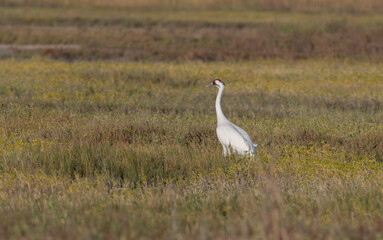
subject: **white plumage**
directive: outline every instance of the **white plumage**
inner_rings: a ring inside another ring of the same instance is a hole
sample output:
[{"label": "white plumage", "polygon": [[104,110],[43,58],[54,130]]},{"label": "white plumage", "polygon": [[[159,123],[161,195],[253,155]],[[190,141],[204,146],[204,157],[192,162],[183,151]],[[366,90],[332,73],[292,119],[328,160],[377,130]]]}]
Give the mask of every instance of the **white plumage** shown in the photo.
[{"label": "white plumage", "polygon": [[223,82],[219,79],[216,79],[206,87],[211,87],[215,86],[219,89],[216,100],[217,124],[217,134],[218,138],[222,145],[223,149],[223,155],[226,156],[231,154],[231,151],[241,155],[248,155],[253,156],[257,154],[255,148],[257,145],[252,142],[251,138],[247,132],[241,128],[230,122],[225,116],[222,111],[221,106],[221,100],[223,92],[225,86]]}]

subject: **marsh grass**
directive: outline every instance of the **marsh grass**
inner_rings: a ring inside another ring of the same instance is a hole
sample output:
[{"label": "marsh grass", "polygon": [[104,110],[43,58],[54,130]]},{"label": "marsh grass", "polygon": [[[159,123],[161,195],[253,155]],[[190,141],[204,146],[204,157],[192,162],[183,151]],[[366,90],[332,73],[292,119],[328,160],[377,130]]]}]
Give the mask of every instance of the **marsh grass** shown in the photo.
[{"label": "marsh grass", "polygon": [[[165,238],[194,239],[198,238],[311,239],[345,238],[356,239],[378,239],[383,232],[382,183],[383,120],[382,103],[382,63],[353,60],[337,60],[331,59],[296,61],[268,60],[253,62],[221,62],[207,63],[195,62],[167,63],[79,62],[71,63],[38,58],[30,60],[2,60],[0,64],[1,83],[0,88],[1,111],[0,126],[0,236],[4,238],[105,238],[110,239],[133,238]],[[223,99],[223,107],[227,116],[245,129],[259,146],[259,155],[254,162],[237,156],[222,158],[220,146],[215,134],[214,90],[202,87],[214,77],[222,77],[227,87]]]},{"label": "marsh grass", "polygon": [[341,58],[348,57],[381,60],[383,51],[383,15],[379,12],[355,13],[347,11],[343,12],[324,12],[286,11],[286,12],[245,9],[237,10],[219,9],[167,8],[123,7],[101,8],[90,5],[86,7],[70,4],[65,7],[43,5],[35,7],[15,4],[17,6],[0,5],[0,44],[11,45],[75,45],[80,47],[75,49],[57,48],[29,51],[13,49],[0,51],[0,57],[5,58],[12,56],[23,58],[30,58],[36,54],[67,61],[115,59],[157,61],[191,60],[216,61],[251,60],[270,58],[300,59],[329,57]]},{"label": "marsh grass", "polygon": [[140,8],[159,9],[163,8],[180,9],[228,9],[232,10],[239,9],[265,10],[282,11],[300,11],[315,12],[322,11],[349,12],[353,13],[368,12],[378,12],[382,10],[383,6],[381,2],[377,0],[341,0],[336,2],[328,0],[268,0],[257,0],[253,1],[245,0],[210,0],[206,1],[198,0],[193,0],[189,1],[183,0],[179,0],[175,1],[171,0],[160,1],[156,0],[145,0],[141,1],[125,0],[113,0],[109,1],[101,0],[96,0],[92,1],[88,0],[82,0],[78,1],[72,0],[59,1],[49,0],[38,0],[34,1],[24,0],[4,0],[1,4],[8,6],[17,6],[24,5],[35,7],[43,6],[64,7],[76,6],[87,7],[91,6],[96,7],[132,8]]},{"label": "marsh grass", "polygon": [[[249,1],[245,0],[174,1],[70,0],[61,1],[45,0],[5,0],[0,3],[0,44],[42,45],[49,44],[80,45],[79,49],[50,49],[31,51],[0,51],[0,197],[0,239],[383,239],[383,72],[382,55],[383,32],[382,3],[377,0],[360,1],[296,0]],[[216,121],[214,105],[216,90],[202,88],[214,78],[223,78],[227,87],[223,97],[223,110],[228,118],[246,130],[258,146],[258,157],[252,161],[238,156],[222,157],[222,150],[215,133]]]}]

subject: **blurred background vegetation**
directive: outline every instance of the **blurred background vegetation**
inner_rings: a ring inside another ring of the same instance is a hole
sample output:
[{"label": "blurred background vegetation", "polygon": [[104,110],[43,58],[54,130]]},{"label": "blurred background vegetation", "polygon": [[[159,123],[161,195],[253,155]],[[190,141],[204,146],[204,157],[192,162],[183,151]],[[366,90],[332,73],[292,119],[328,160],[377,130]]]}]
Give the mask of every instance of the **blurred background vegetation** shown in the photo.
[{"label": "blurred background vegetation", "polygon": [[206,61],[227,60],[248,60],[260,58],[275,58],[300,59],[312,57],[364,57],[381,59],[383,52],[383,2],[376,0],[345,0],[339,1],[319,0],[225,1],[220,0],[200,1],[124,1],[120,0],[108,1],[100,0],[92,1],[78,0],[57,1],[45,0],[29,1],[25,0],[13,1],[5,0],[0,4],[0,44],[69,44],[73,47],[47,47],[34,51],[14,48],[10,50],[8,46],[3,46],[0,50],[0,56],[19,55],[25,56],[37,54],[65,60],[85,59],[89,60],[102,59],[147,60],[202,60]]}]

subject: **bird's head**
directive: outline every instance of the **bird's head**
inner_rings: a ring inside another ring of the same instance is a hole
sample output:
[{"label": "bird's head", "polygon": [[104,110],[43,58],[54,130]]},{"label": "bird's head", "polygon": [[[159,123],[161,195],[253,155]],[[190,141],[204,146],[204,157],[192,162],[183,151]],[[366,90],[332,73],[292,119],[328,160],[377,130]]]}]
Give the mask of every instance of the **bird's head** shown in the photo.
[{"label": "bird's head", "polygon": [[212,83],[207,85],[206,87],[215,87],[220,88],[225,86],[224,82],[223,81],[219,79],[214,79],[216,80],[212,81]]}]

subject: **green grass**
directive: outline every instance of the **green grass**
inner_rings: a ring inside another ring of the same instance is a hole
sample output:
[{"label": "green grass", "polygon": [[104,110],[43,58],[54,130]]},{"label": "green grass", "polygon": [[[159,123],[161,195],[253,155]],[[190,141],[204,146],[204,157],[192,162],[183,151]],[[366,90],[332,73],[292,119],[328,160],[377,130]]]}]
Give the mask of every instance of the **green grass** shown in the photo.
[{"label": "green grass", "polygon": [[[113,239],[148,238],[167,239],[171,236],[178,239],[222,238],[283,239],[381,239],[383,232],[383,204],[382,200],[383,164],[383,132],[382,63],[350,59],[323,59],[292,61],[275,59],[252,62],[77,62],[71,63],[36,57],[29,60],[0,60],[0,234],[1,238],[55,239],[84,238],[108,238]],[[227,85],[223,99],[223,109],[228,118],[248,131],[254,141],[259,144],[259,156],[253,161],[235,156],[224,158],[215,133],[216,123],[214,105],[216,91],[203,87],[216,77],[222,78]]]}]

